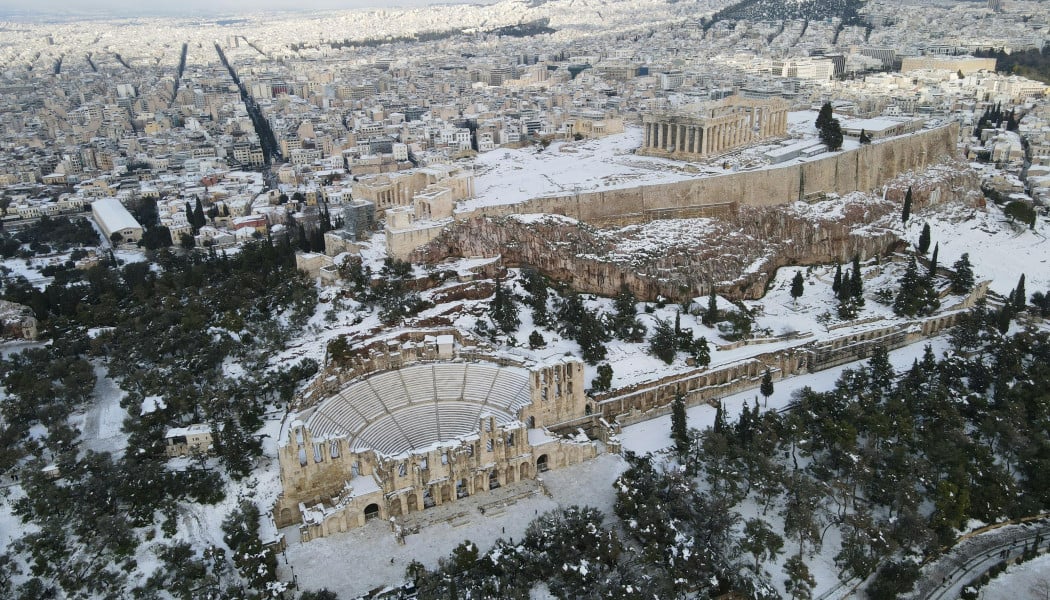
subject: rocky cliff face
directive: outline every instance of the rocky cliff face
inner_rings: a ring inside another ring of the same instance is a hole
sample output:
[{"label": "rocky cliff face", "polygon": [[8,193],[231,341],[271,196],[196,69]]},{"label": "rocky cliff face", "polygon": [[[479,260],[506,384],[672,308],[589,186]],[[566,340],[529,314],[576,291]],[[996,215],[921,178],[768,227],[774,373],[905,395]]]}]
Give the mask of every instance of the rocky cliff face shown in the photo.
[{"label": "rocky cliff face", "polygon": [[961,201],[973,204],[978,196],[976,177],[966,169],[942,165],[920,176],[907,175],[889,184],[883,195],[857,193],[815,201],[771,206],[738,206],[736,211],[723,217],[659,220],[620,228],[602,229],[565,217],[553,215],[519,215],[475,218],[457,224],[412,255],[413,262],[435,263],[449,256],[469,257],[501,255],[505,266],[529,265],[579,291],[614,296],[625,282],[640,299],[653,300],[659,295],[679,302],[708,294],[712,286],[728,298],[760,298],[771,275],[781,266],[849,261],[857,253],[864,259],[886,252],[899,242],[901,201],[909,184],[913,190],[913,211],[938,202]]}]

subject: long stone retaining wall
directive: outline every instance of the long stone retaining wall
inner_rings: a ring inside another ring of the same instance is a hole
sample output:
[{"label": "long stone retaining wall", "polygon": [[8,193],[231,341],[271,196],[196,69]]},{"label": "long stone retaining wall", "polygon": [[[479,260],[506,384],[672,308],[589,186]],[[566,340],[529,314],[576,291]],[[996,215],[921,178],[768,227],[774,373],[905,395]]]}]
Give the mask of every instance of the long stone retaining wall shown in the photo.
[{"label": "long stone retaining wall", "polygon": [[903,172],[921,169],[955,155],[959,124],[953,124],[871,144],[800,164],[722,175],[702,177],[685,181],[603,191],[543,197],[516,204],[491,206],[456,214],[457,220],[479,216],[502,216],[527,213],[547,213],[563,215],[597,225],[645,221],[653,219],[709,216],[732,209],[733,203],[763,206],[782,204],[820,192],[842,194],[876,189]]}]

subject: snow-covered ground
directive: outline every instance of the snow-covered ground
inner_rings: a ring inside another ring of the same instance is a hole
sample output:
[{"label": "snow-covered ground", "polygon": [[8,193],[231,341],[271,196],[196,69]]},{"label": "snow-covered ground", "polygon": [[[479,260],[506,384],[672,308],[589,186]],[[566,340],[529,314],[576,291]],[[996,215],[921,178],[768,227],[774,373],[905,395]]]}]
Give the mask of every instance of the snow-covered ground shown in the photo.
[{"label": "snow-covered ground", "polygon": [[[717,175],[742,170],[767,168],[771,166],[763,154],[785,143],[798,143],[801,139],[819,143],[815,122],[817,111],[797,111],[788,113],[788,139],[778,139],[733,151],[710,160],[691,162],[642,156],[634,153],[642,143],[643,129],[629,124],[623,133],[600,138],[577,141],[554,141],[545,150],[536,145],[518,149],[500,148],[478,155],[473,162],[475,174],[475,197],[458,204],[458,211],[470,211],[484,206],[520,203],[534,198],[675,182],[707,175]],[[849,150],[859,146],[856,140],[846,139],[841,150]],[[795,159],[774,166],[795,164],[804,159]]]},{"label": "snow-covered ground", "polygon": [[82,447],[86,450],[114,453],[115,457],[121,454],[127,446],[127,437],[122,430],[123,421],[128,415],[119,403],[127,393],[120,389],[115,381],[108,377],[108,370],[104,367],[95,365],[96,382],[91,406],[86,410],[77,426],[81,433]]},{"label": "snow-covered ground", "polygon": [[[291,580],[293,575],[301,590],[326,587],[344,598],[354,597],[376,588],[403,582],[407,564],[415,559],[429,568],[435,568],[439,559],[446,558],[457,545],[468,540],[478,545],[482,552],[486,551],[500,538],[521,540],[530,521],[544,512],[573,505],[591,505],[610,515],[616,499],[612,484],[627,465],[619,456],[606,454],[590,462],[544,473],[540,486],[531,481],[523,481],[487,494],[476,495],[411,515],[402,523],[412,525],[422,519],[426,524],[419,533],[406,535],[402,546],[398,544],[389,522],[375,520],[360,528],[303,543],[299,543],[297,527],[283,529],[289,546],[279,562],[279,573],[283,579]],[[332,568],[336,557],[340,564],[352,565],[352,568]],[[514,503],[505,507],[497,505],[503,497]]]},{"label": "snow-covered ground", "polygon": [[980,597],[984,600],[1018,600],[1026,598],[1033,600],[1043,600],[1050,597],[1050,555],[1043,555],[1033,560],[1017,565],[1012,565],[1003,573],[982,589]]}]

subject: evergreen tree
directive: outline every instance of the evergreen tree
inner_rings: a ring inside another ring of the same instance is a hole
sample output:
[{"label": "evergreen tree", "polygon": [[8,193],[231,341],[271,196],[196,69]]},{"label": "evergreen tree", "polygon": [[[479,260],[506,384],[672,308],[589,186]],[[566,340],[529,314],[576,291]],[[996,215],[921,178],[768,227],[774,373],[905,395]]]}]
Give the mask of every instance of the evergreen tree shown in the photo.
[{"label": "evergreen tree", "polygon": [[707,366],[710,362],[710,351],[708,342],[705,337],[702,337],[693,341],[689,349],[689,351],[697,366]]},{"label": "evergreen tree", "polygon": [[491,316],[493,320],[503,333],[508,335],[516,331],[520,323],[518,315],[518,308],[512,294],[503,286],[501,280],[497,279],[495,294],[490,307]]},{"label": "evergreen tree", "polygon": [[702,322],[707,325],[710,326],[718,322],[720,317],[719,314],[717,299],[714,288],[712,285],[708,301],[707,309],[703,317]]},{"label": "evergreen tree", "polygon": [[1027,297],[1025,287],[1025,274],[1021,273],[1017,286],[1013,293],[1013,309],[1017,312],[1025,310],[1027,303]]},{"label": "evergreen tree", "polygon": [[936,277],[936,273],[938,266],[939,242],[934,247],[930,262],[929,273],[928,277],[932,280]]},{"label": "evergreen tree", "polygon": [[764,404],[768,406],[768,399],[774,392],[774,387],[770,370],[766,367],[761,381],[760,392],[764,398]]},{"label": "evergreen tree", "polygon": [[764,521],[758,518],[753,518],[746,521],[742,538],[740,544],[740,549],[753,556],[755,560],[754,569],[756,574],[760,573],[760,562],[763,558],[768,561],[773,559],[780,554],[784,541],[782,537],[774,532],[772,528]]},{"label": "evergreen tree", "polygon": [[185,211],[187,223],[190,225],[193,231],[193,235],[197,234],[199,229],[195,221],[194,217],[193,210],[188,200],[185,204]]},{"label": "evergreen tree", "polygon": [[964,294],[969,292],[972,288],[974,284],[974,276],[971,265],[969,261],[968,253],[963,253],[959,259],[953,264],[952,285],[952,292],[958,294]]},{"label": "evergreen tree", "polygon": [[829,151],[833,151],[841,149],[844,139],[840,122],[836,119],[832,119],[828,125],[820,131],[820,139],[827,147]]},{"label": "evergreen tree", "polygon": [[900,316],[913,316],[930,314],[939,307],[939,300],[934,292],[930,278],[918,276],[918,268],[913,255],[900,283],[900,289],[894,301],[893,307],[894,313]]},{"label": "evergreen tree", "polygon": [[550,319],[547,306],[548,296],[548,289],[546,281],[544,277],[534,269],[526,267],[521,270],[524,282],[523,285],[529,296],[526,302],[532,310],[533,322],[538,326],[543,326],[549,324]]},{"label": "evergreen tree", "polygon": [[581,355],[585,362],[593,364],[605,359],[607,355],[607,349],[604,343],[609,340],[608,335],[600,319],[591,311],[584,309],[581,318],[581,322],[576,340],[581,349]]},{"label": "evergreen tree", "polygon": [[849,289],[850,294],[859,307],[864,305],[863,292],[863,281],[859,255],[855,255],[853,259],[852,270]]},{"label": "evergreen tree", "polygon": [[650,340],[650,351],[653,355],[662,360],[667,364],[671,364],[674,360],[678,345],[678,341],[672,325],[667,321],[660,319],[656,319],[656,325]]},{"label": "evergreen tree", "polygon": [[822,106],[818,114],[818,116],[815,122],[815,126],[818,131],[822,130],[833,120],[833,109],[830,102],[826,102]]},{"label": "evergreen tree", "polygon": [[872,140],[866,133],[862,128],[859,138],[859,143],[862,145],[866,145],[871,144]]},{"label": "evergreen tree", "polygon": [[719,401],[716,411],[713,427],[714,433],[725,433],[728,429],[726,421],[725,412],[723,403]]},{"label": "evergreen tree", "polygon": [[810,572],[801,555],[792,555],[786,562],[784,568],[787,578],[784,582],[785,590],[793,600],[808,600],[812,598],[812,588],[817,584]]},{"label": "evergreen tree", "polygon": [[573,292],[569,292],[560,304],[558,312],[558,319],[561,325],[560,329],[563,335],[570,339],[577,339],[579,334],[586,310],[583,305],[582,298],[577,294]]},{"label": "evergreen tree", "polygon": [[537,330],[533,330],[530,335],[528,340],[530,348],[534,350],[541,348],[545,346],[546,342],[544,338],[541,333]]},{"label": "evergreen tree", "polygon": [[793,299],[793,303],[797,303],[797,299],[803,295],[804,291],[804,282],[803,277],[800,271],[796,271],[792,281],[790,293]]},{"label": "evergreen tree", "polygon": [[612,367],[607,363],[599,364],[596,370],[596,376],[591,382],[593,392],[601,392],[608,391],[611,387],[613,372]]},{"label": "evergreen tree", "polygon": [[672,400],[671,413],[671,437],[675,443],[676,449],[680,457],[684,457],[688,453],[689,441],[685,403],[683,395],[679,394]]},{"label": "evergreen tree", "polygon": [[614,331],[617,338],[627,341],[638,342],[644,338],[645,328],[636,318],[637,310],[637,299],[626,284],[621,284],[620,291],[614,301],[614,308],[615,312],[612,321]]},{"label": "evergreen tree", "polygon": [[902,217],[902,222],[906,224],[911,214],[913,198],[912,197],[912,188],[909,186],[906,193],[903,205],[901,219]]},{"label": "evergreen tree", "polygon": [[841,289],[842,283],[842,275],[841,264],[836,263],[836,268],[834,277],[832,285],[832,289],[836,297],[838,297]]},{"label": "evergreen tree", "polygon": [[919,238],[918,247],[919,253],[925,255],[929,249],[931,241],[931,233],[929,224],[925,223]]},{"label": "evergreen tree", "polygon": [[193,224],[198,229],[206,224],[206,220],[201,199],[197,196],[195,207],[193,211]]}]

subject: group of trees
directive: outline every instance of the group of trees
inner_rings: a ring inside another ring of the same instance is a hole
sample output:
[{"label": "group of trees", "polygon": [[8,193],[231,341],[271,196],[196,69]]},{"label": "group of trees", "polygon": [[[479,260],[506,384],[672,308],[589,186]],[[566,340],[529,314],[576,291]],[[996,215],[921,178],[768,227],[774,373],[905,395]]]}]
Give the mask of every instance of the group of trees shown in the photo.
[{"label": "group of trees", "polygon": [[[919,574],[909,556],[928,556],[953,543],[970,518],[988,522],[1038,513],[1050,505],[1050,405],[1040,400],[1050,388],[1050,333],[1032,330],[1004,336],[991,312],[980,303],[952,332],[950,351],[939,359],[930,348],[901,374],[894,371],[885,348],[876,347],[866,365],[844,371],[832,391],[817,392],[807,388],[795,394],[793,410],[783,413],[748,405],[734,422],[720,406],[713,426],[700,432],[686,428],[684,399],[672,402],[672,435],[679,465],[664,469],[651,458],[629,457],[630,467],[617,482],[616,524],[627,536],[615,542],[601,522],[592,522],[581,554],[564,550],[550,524],[566,517],[553,514],[540,520],[550,537],[540,564],[555,577],[550,590],[558,597],[619,597],[628,590],[662,597],[735,592],[758,598],[776,596],[763,564],[786,552],[782,586],[792,598],[808,598],[815,582],[806,562],[822,546],[827,528],[838,528],[842,542],[834,559],[844,578],[876,576],[867,591],[872,598],[893,598],[909,589]],[[490,593],[526,598],[535,578],[514,579],[537,568],[534,541],[520,544],[502,541],[488,554],[456,552],[461,560],[431,572],[416,566],[412,574],[423,599],[454,591],[462,596]],[[779,515],[779,528],[760,517],[742,521],[738,509],[743,502]],[[571,589],[560,578],[579,578],[584,559],[589,580]],[[1020,281],[1012,296],[1024,294]]]},{"label": "group of trees", "polygon": [[[215,598],[256,597],[272,594],[272,570],[264,573],[267,584],[260,583],[259,568],[234,545],[228,558],[213,548],[201,559],[188,559],[186,546],[165,544],[158,556],[172,573],[155,573],[136,589],[130,581],[136,549],[145,536],[176,534],[180,502],[215,503],[223,498],[224,475],[237,479],[248,475],[262,449],[257,432],[266,406],[289,401],[297,384],[317,370],[313,360],[275,369],[263,369],[268,357],[312,314],[317,298],[313,285],[295,269],[294,252],[287,244],[274,245],[265,240],[244,246],[236,255],[181,254],[162,248],[155,256],[156,263],[103,264],[84,271],[66,271],[41,291],[18,277],[3,284],[2,298],[32,306],[45,336],[63,341],[0,359],[6,395],[0,403],[0,471],[18,474],[27,496],[16,505],[16,514],[32,527],[1,565],[28,564],[28,581],[17,590],[0,590],[0,595],[39,598],[52,594],[155,598],[159,589],[182,590],[179,597],[193,597],[201,590],[215,590]],[[116,454],[85,452],[77,446],[79,434],[70,415],[90,401],[97,376],[113,377],[126,392],[120,404],[131,415],[122,426],[131,450]],[[163,437],[171,426],[208,422],[216,434],[216,460],[199,460],[180,470],[170,470]],[[233,375],[223,367],[231,360],[245,365],[244,375]],[[57,465],[57,480],[41,472],[45,464]],[[149,412],[142,409],[146,397],[162,397]],[[248,594],[239,589],[245,584],[256,589]],[[32,427],[43,434],[27,435]]]},{"label": "group of trees", "polygon": [[99,237],[89,220],[80,218],[43,216],[16,232],[0,232],[0,256],[7,258],[18,256],[27,258],[39,254],[49,254],[53,252],[62,252],[80,246],[95,247],[99,242]]},{"label": "group of trees", "polygon": [[830,152],[841,148],[843,141],[843,135],[840,122],[833,115],[833,109],[830,102],[826,102],[821,108],[815,123],[821,142],[825,144]]},{"label": "group of trees", "polygon": [[355,300],[365,307],[378,307],[380,321],[385,325],[394,325],[430,306],[428,302],[424,301],[413,285],[413,268],[410,263],[396,259],[386,258],[378,274],[374,277],[371,267],[364,263],[360,257],[348,257],[340,267],[340,274],[348,283],[349,290]]},{"label": "group of trees", "polygon": [[692,329],[681,328],[681,313],[677,311],[673,325],[667,320],[656,319],[656,324],[649,345],[650,353],[671,365],[679,351],[688,353],[698,366],[707,366],[710,362],[710,349],[706,337],[694,338]]},{"label": "group of trees", "polygon": [[864,305],[863,282],[859,255],[855,255],[852,262],[852,268],[850,272],[844,275],[839,264],[836,264],[836,270],[832,285],[832,289],[839,303],[837,309],[839,317],[845,320],[856,318],[859,311]]},{"label": "group of trees", "polygon": [[973,137],[980,137],[981,131],[990,127],[995,128],[1003,127],[1005,121],[1006,131],[1017,131],[1019,119],[1016,118],[1013,109],[1008,113],[1003,113],[1001,106],[1001,102],[994,107],[989,106],[978,120],[973,133]]}]

